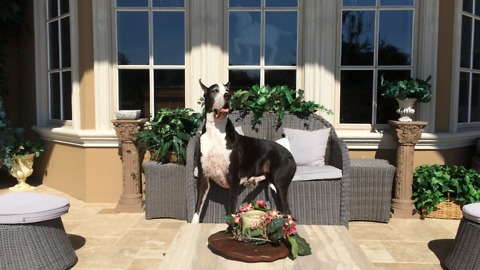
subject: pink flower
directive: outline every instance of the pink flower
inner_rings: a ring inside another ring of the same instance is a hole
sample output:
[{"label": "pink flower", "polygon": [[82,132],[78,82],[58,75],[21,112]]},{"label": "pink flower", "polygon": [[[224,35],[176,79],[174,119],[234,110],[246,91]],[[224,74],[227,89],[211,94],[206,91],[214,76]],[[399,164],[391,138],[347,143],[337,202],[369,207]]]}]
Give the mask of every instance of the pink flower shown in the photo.
[{"label": "pink flower", "polygon": [[250,210],[253,210],[253,208],[252,204],[248,203],[250,204],[246,204],[240,207],[240,211],[242,212],[246,212]]},{"label": "pink flower", "polygon": [[256,220],[251,220],[250,225],[250,229],[252,230],[256,230],[258,226],[258,221]]},{"label": "pink flower", "polygon": [[257,202],[258,206],[262,208],[266,208],[267,207],[266,203],[262,200],[257,200]]}]

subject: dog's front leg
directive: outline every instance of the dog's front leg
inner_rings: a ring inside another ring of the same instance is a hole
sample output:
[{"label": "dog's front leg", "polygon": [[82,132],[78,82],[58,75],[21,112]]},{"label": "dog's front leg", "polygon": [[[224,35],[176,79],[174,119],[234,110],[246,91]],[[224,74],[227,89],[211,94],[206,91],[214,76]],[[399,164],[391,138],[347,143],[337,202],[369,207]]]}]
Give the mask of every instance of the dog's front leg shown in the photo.
[{"label": "dog's front leg", "polygon": [[200,221],[200,213],[202,212],[203,206],[207,197],[209,190],[210,186],[209,179],[202,174],[204,173],[200,173],[199,179],[197,187],[197,200],[194,214],[191,222],[194,223],[199,223]]},{"label": "dog's front leg", "polygon": [[236,205],[238,193],[239,183],[240,185],[240,179],[238,178],[232,177],[235,179],[231,179],[230,183],[231,183],[229,191],[229,196],[227,208],[227,215],[234,214],[236,211]]}]

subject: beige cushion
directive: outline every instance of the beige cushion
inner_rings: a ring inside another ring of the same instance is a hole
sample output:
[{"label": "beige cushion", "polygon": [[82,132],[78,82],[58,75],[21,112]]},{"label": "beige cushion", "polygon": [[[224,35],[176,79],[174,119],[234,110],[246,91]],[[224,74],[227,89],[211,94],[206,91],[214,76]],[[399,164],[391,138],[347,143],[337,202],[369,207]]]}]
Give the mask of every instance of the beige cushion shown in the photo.
[{"label": "beige cushion", "polygon": [[476,223],[480,223],[480,203],[471,203],[473,204],[468,204],[464,206],[463,205],[462,211],[463,209],[463,217],[466,219]]},{"label": "beige cushion", "polygon": [[337,179],[342,177],[342,171],[335,167],[328,165],[324,165],[322,166],[297,166],[297,170],[292,180],[293,181],[308,181],[312,180],[333,179]]}]

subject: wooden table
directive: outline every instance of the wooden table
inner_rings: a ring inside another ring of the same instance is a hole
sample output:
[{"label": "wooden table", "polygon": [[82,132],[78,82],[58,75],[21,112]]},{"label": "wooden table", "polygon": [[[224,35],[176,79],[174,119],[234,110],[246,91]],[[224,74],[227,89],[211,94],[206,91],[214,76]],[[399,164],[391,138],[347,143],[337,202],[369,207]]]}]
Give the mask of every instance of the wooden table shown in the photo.
[{"label": "wooden table", "polygon": [[289,258],[282,259],[272,262],[247,263],[228,259],[213,253],[208,246],[208,237],[212,234],[226,229],[227,224],[198,224],[186,223],[180,228],[171,245],[167,251],[159,269],[163,269],[167,270],[176,269],[182,270],[187,269],[223,269],[227,270],[240,269],[270,269],[363,269],[375,269],[361,249],[354,241],[350,235],[347,228],[340,226],[298,225],[297,229],[300,235],[307,240],[310,245],[312,250],[312,254],[307,256],[300,256],[293,260]]}]

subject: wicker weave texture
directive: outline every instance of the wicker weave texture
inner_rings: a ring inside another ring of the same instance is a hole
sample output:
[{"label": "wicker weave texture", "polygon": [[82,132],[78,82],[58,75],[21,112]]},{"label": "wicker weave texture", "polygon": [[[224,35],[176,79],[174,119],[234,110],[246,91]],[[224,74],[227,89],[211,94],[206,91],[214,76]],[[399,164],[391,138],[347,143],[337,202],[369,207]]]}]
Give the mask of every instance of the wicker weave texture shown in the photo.
[{"label": "wicker weave texture", "polygon": [[[332,127],[326,153],[325,163],[336,167],[342,170],[343,177],[339,179],[319,180],[303,182],[291,182],[288,197],[293,216],[297,219],[299,224],[348,225],[350,210],[349,202],[350,160],[347,146],[337,135],[332,126],[321,116],[313,115],[303,118],[298,117],[294,115],[286,114],[284,120],[279,123],[276,115],[269,113],[265,113],[262,119],[262,123],[252,128],[251,123],[251,113],[235,112],[229,116],[235,126],[242,126],[245,135],[263,139],[274,140],[281,138],[284,127],[308,130],[314,130],[326,127]],[[219,218],[225,214],[229,191],[221,188],[211,182],[211,188],[202,213],[200,215],[200,222],[224,222]],[[187,180],[187,219],[189,223],[194,213],[197,196],[197,181],[193,173],[195,166],[195,157],[199,152],[199,137],[191,138],[187,150],[186,176]],[[265,181],[256,189],[246,188],[238,195],[237,207],[243,202],[248,202],[255,199],[266,199],[272,201],[275,208],[275,194],[272,194]]]},{"label": "wicker weave texture", "polygon": [[389,161],[378,159],[351,159],[351,182],[350,205],[350,220],[367,221],[388,222],[391,214],[391,203],[393,186],[395,174],[395,167],[387,162]]},{"label": "wicker weave texture", "polygon": [[145,213],[146,219],[159,218],[173,218],[182,220],[186,220],[186,197],[185,166],[174,164],[160,164],[156,162],[150,161],[142,165],[146,176],[145,183]]},{"label": "wicker weave texture", "polygon": [[39,222],[27,224],[0,224],[0,268],[7,270],[20,270],[47,269],[51,270],[62,269],[68,269],[75,265],[78,259],[65,231],[60,217],[55,219]]},{"label": "wicker weave texture", "polygon": [[444,263],[447,269],[454,270],[471,270],[480,269],[480,224],[471,221],[464,218],[460,221],[458,230],[455,239],[455,244],[454,248],[450,254],[449,254]]},{"label": "wicker weave texture", "polygon": [[440,203],[435,206],[433,211],[427,214],[425,209],[422,209],[422,216],[425,218],[448,219],[461,220],[463,217],[462,206],[460,202],[455,200],[447,200],[447,201]]}]

